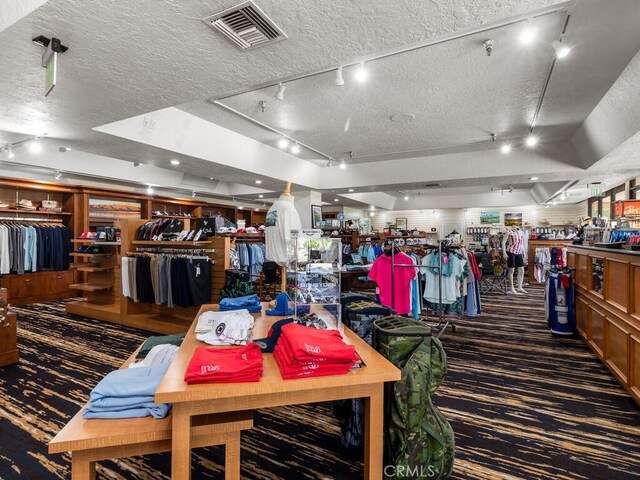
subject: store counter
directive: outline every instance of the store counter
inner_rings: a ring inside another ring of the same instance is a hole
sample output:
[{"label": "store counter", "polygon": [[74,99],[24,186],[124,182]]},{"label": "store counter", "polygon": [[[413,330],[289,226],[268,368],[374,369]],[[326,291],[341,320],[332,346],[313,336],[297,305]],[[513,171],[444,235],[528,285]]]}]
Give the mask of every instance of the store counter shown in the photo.
[{"label": "store counter", "polygon": [[640,252],[584,246],[572,245],[568,247],[568,265],[575,269],[575,296],[577,331],[639,405],[640,403]]}]

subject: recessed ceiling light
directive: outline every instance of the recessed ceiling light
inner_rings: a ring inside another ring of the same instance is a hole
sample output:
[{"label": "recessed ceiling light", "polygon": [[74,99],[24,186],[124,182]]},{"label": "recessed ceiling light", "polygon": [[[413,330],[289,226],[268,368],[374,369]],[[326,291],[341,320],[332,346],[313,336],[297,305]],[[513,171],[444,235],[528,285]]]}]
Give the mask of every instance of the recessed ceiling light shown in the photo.
[{"label": "recessed ceiling light", "polygon": [[361,62],[358,67],[355,73],[355,80],[361,83],[365,82],[366,81],[368,77],[368,73],[365,67],[365,66],[364,62]]},{"label": "recessed ceiling light", "polygon": [[15,153],[13,151],[12,146],[8,146],[6,149],[7,156],[9,159],[13,159],[15,157]]},{"label": "recessed ceiling light", "polygon": [[261,194],[260,193],[259,198],[263,198],[264,196],[265,195]]},{"label": "recessed ceiling light", "polygon": [[148,195],[152,195],[154,192],[153,186],[149,185],[146,190],[146,192]]},{"label": "recessed ceiling light", "polygon": [[406,201],[410,200],[409,199],[409,196],[405,196],[404,199]]},{"label": "recessed ceiling light", "polygon": [[239,211],[240,210],[243,210],[244,207],[242,206],[238,206]]},{"label": "recessed ceiling light", "polygon": [[195,191],[192,191],[192,195],[191,193],[192,198],[195,198],[197,194]]},{"label": "recessed ceiling light", "polygon": [[60,180],[62,177],[62,173],[58,171],[56,171],[55,176],[54,175],[55,180]]},{"label": "recessed ceiling light", "polygon": [[259,211],[259,208],[255,207],[257,208],[254,208],[254,211],[257,211],[255,212]]},{"label": "recessed ceiling light", "polygon": [[291,152],[294,154],[298,154],[300,151],[300,147],[297,142],[291,147]]},{"label": "recessed ceiling light", "polygon": [[375,212],[374,211],[370,211],[369,214],[370,217],[374,217],[375,216]]},{"label": "recessed ceiling light", "polygon": [[511,145],[509,144],[505,144],[501,146],[501,151],[506,154],[510,152],[511,150]]},{"label": "recessed ceiling light", "polygon": [[533,177],[529,177],[529,180],[534,181],[538,180],[539,177],[535,177],[535,176]]},{"label": "recessed ceiling light", "polygon": [[279,140],[278,145],[280,148],[285,149],[288,147],[289,143],[287,139],[284,136]]},{"label": "recessed ceiling light", "polygon": [[173,165],[175,166],[180,165],[180,161],[176,159],[172,159],[170,162],[172,166]]},{"label": "recessed ceiling light", "polygon": [[335,197],[334,202],[338,202],[339,200],[340,199],[336,198]]},{"label": "recessed ceiling light", "polygon": [[398,113],[390,116],[390,120],[394,122],[401,123],[407,123],[412,121],[415,119],[415,115],[407,113]]},{"label": "recessed ceiling light", "polygon": [[29,151],[34,154],[37,154],[42,152],[42,145],[38,139],[37,138],[35,139],[29,143]]},{"label": "recessed ceiling light", "polygon": [[346,165],[347,166],[345,161],[343,160],[342,160],[339,166],[341,170],[342,169],[346,169]]},{"label": "recessed ceiling light", "polygon": [[537,28],[532,26],[528,24],[522,31],[519,38],[521,43],[525,45],[532,44],[535,39],[537,32]]},{"label": "recessed ceiling light", "polygon": [[274,97],[279,100],[283,100],[284,96],[285,88],[285,86],[281,83],[278,84],[278,89]]},{"label": "recessed ceiling light", "polygon": [[259,180],[255,180],[256,185],[257,184],[261,184],[262,182],[262,180],[261,180],[257,179]]},{"label": "recessed ceiling light", "polygon": [[528,147],[532,147],[536,145],[538,140],[536,139],[538,138],[533,135],[529,135],[526,140],[526,144]]},{"label": "recessed ceiling light", "polygon": [[348,189],[348,192],[354,192],[354,190],[355,189],[352,188]]}]

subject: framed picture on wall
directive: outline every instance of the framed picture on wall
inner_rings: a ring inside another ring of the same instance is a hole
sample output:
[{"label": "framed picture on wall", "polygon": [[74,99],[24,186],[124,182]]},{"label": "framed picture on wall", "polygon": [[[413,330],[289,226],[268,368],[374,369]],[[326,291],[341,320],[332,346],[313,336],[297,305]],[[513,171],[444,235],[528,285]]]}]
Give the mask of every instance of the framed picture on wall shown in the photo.
[{"label": "framed picture on wall", "polygon": [[396,222],[395,225],[398,230],[406,230],[407,228],[407,218],[396,218]]},{"label": "framed picture on wall", "polygon": [[522,213],[505,213],[504,216],[504,222],[505,226],[509,227],[513,226],[520,227],[523,225]]},{"label": "framed picture on wall", "polygon": [[322,210],[321,206],[312,205],[311,207],[312,221],[312,228],[320,228],[322,224]]},{"label": "framed picture on wall", "polygon": [[490,224],[499,223],[500,221],[500,212],[491,211],[489,212],[481,212],[480,215],[480,223],[483,224]]}]

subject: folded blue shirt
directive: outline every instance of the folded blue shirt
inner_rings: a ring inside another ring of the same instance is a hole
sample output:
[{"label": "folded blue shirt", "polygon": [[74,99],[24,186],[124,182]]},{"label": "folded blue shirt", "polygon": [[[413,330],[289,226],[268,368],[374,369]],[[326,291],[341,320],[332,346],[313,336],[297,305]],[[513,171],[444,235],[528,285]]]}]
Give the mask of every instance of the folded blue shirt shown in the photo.
[{"label": "folded blue shirt", "polygon": [[83,414],[83,418],[129,418],[147,416],[151,415],[155,418],[162,418],[166,416],[171,404],[154,404],[154,394],[171,362],[146,367],[127,369],[122,369],[111,372],[102,379],[91,392],[89,403]]},{"label": "folded blue shirt", "polygon": [[245,309],[252,313],[261,311],[261,307],[259,298],[256,294],[241,297],[233,298],[225,298],[220,301],[219,308],[220,311],[227,311],[234,310]]}]

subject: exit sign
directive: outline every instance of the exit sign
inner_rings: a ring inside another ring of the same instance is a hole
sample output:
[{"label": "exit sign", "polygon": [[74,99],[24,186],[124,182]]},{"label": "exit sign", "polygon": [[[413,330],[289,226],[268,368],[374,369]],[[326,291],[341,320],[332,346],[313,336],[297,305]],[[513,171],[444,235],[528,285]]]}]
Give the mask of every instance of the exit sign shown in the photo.
[{"label": "exit sign", "polygon": [[602,197],[604,193],[602,188],[591,188],[591,196],[594,197]]}]

